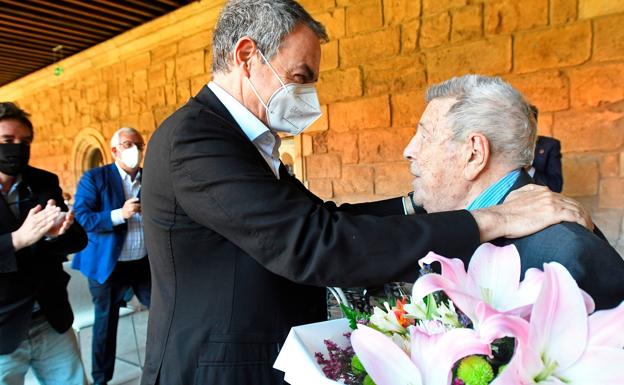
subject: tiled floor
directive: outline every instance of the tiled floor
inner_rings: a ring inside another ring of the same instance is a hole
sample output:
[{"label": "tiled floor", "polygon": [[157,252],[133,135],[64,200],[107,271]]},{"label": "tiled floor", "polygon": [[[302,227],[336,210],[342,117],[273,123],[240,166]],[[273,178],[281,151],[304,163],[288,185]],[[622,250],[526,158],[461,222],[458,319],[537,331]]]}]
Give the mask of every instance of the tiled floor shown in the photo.
[{"label": "tiled floor", "polygon": [[[136,363],[138,358],[136,351],[132,325],[130,317],[125,317],[120,320],[118,329],[117,350],[117,357]],[[124,362],[118,359],[115,364],[114,376],[109,385],[138,385],[140,380],[141,372],[140,368]],[[91,328],[81,331],[80,341],[82,357],[88,379],[91,384]],[[147,327],[148,311],[142,311],[134,315],[136,329],[140,350],[140,356],[144,361],[145,353],[146,333]],[[25,385],[38,385],[39,383],[31,372],[29,372],[26,379]]]}]

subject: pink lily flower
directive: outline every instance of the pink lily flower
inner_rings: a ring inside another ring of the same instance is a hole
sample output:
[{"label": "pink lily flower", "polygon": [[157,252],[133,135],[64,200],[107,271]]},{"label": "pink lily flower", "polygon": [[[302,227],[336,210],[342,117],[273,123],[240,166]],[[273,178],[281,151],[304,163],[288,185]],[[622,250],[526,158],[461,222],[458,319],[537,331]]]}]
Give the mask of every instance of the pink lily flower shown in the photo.
[{"label": "pink lily flower", "polygon": [[513,358],[508,367],[492,384],[502,385],[515,384],[556,384],[579,385],[583,384],[620,385],[624,383],[624,302],[614,309],[600,311],[588,316],[583,294],[570,274],[562,265],[553,262],[544,265],[545,278],[543,287],[532,310],[530,324],[526,341],[520,340]]},{"label": "pink lily flower", "polygon": [[474,330],[461,328],[435,334],[429,334],[416,327],[410,327],[412,344],[410,357],[390,339],[382,333],[363,325],[358,325],[358,329],[352,332],[351,342],[355,352],[365,368],[367,372],[377,385],[449,385],[452,378],[452,368],[456,361],[464,357],[475,354],[491,354],[490,344],[482,340]]},{"label": "pink lily flower", "polygon": [[[419,261],[420,265],[440,262],[442,269],[440,274],[428,274],[418,279],[413,286],[412,298],[418,300],[433,292],[441,290],[445,292],[457,307],[463,311],[478,328],[478,318],[476,312],[477,303],[484,302],[498,312],[528,318],[532,307],[541,289],[543,278],[543,272],[537,269],[528,269],[525,273],[524,281],[520,282],[521,268],[520,257],[514,245],[499,247],[487,243],[480,246],[473,254],[466,273],[462,260],[456,259],[449,259],[431,252]],[[587,311],[591,312],[594,308],[593,300],[586,294]]]}]

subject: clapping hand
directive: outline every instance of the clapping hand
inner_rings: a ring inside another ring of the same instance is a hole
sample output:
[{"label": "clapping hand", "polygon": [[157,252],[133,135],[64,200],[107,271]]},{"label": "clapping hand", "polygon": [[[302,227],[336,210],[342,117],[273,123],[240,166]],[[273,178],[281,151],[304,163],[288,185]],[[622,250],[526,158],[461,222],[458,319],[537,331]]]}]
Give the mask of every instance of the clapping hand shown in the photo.
[{"label": "clapping hand", "polygon": [[60,212],[60,208],[56,206],[53,200],[50,200],[44,209],[40,204],[36,206],[29,211],[28,215],[20,228],[11,234],[14,248],[16,251],[29,246],[37,242],[52,229]]}]

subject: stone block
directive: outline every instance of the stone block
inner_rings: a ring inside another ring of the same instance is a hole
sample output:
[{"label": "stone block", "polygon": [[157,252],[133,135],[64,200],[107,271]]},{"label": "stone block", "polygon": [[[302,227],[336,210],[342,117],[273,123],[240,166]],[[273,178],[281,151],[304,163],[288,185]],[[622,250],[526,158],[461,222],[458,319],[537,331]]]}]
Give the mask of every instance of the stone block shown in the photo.
[{"label": "stone block", "polygon": [[155,63],[162,62],[168,59],[170,59],[176,56],[178,47],[176,43],[171,43],[159,46],[150,51],[150,55],[151,63]]},{"label": "stone block", "polygon": [[[611,153],[603,155],[602,160],[600,163],[600,173],[601,177],[615,177],[619,176],[619,153]],[[622,193],[624,194],[624,190]]]},{"label": "stone block", "polygon": [[553,113],[544,113],[540,111],[538,120],[537,129],[537,134],[539,135],[553,137],[553,128],[554,120]]},{"label": "stone block", "polygon": [[175,80],[175,71],[176,67],[174,58],[165,62],[165,74],[167,83],[173,83]]},{"label": "stone block", "polygon": [[553,134],[562,142],[562,152],[605,151],[614,151],[619,149],[624,143],[624,102],[607,105],[598,108],[574,109],[555,113]]},{"label": "stone block", "polygon": [[184,38],[178,42],[178,56],[182,55],[199,50],[210,50],[212,43],[212,29],[210,29],[193,35],[188,37]]},{"label": "stone block", "polygon": [[624,209],[624,178],[606,178],[601,180],[600,185],[600,199],[599,204],[601,208]]},{"label": "stone block", "polygon": [[395,55],[399,52],[400,46],[400,30],[397,26],[366,34],[358,35],[353,37],[341,39],[339,46],[340,65],[345,68],[359,65],[364,62],[368,62]]},{"label": "stone block", "polygon": [[381,128],[390,126],[390,111],[388,98],[386,95],[374,98],[362,99],[354,101],[331,104],[329,106],[329,127],[332,131],[341,132],[366,129],[371,128]]},{"label": "stone block", "polygon": [[551,25],[557,25],[569,23],[577,20],[578,12],[577,0],[550,0],[550,15]]},{"label": "stone block", "polygon": [[301,148],[301,155],[305,157],[305,156],[309,156],[313,154],[313,140],[311,135],[306,133],[305,133],[301,135],[302,141]]},{"label": "stone block", "polygon": [[346,9],[346,31],[347,35],[351,35],[376,30],[383,26],[383,9],[381,0],[360,0],[349,5]]},{"label": "stone block", "polygon": [[329,37],[332,41],[341,38],[345,36],[346,24],[345,12],[345,8],[336,8],[328,12],[319,14],[315,16],[315,19],[323,24]]},{"label": "stone block", "polygon": [[420,28],[420,19],[416,19],[411,21],[406,22],[401,25],[401,50],[405,53],[409,53],[418,50],[418,43]]},{"label": "stone block", "polygon": [[621,152],[620,155],[619,160],[620,158],[620,169],[619,167],[620,172],[620,176],[623,177],[624,177],[624,152]]},{"label": "stone block", "polygon": [[329,153],[336,153],[340,155],[343,164],[353,164],[358,163],[359,158],[358,155],[358,134],[349,132],[344,133],[328,131],[327,136],[327,148]]},{"label": "stone block", "polygon": [[365,95],[370,96],[384,94],[390,94],[423,88],[426,84],[426,75],[423,55],[412,55],[410,56],[399,56],[388,59],[382,60],[363,66],[364,72],[364,87]]},{"label": "stone block", "polygon": [[136,128],[143,133],[148,132],[152,132],[154,131],[156,127],[155,125],[155,121],[153,113],[149,111],[148,111],[141,113],[139,117],[139,124]]},{"label": "stone block", "polygon": [[564,110],[569,108],[569,99],[570,89],[569,82],[566,76],[562,71],[556,70],[547,70],[526,74],[504,76],[505,80],[511,84],[522,93],[529,102],[537,106],[540,112],[544,112]]},{"label": "stone block", "polygon": [[549,68],[555,68],[580,64],[588,60],[591,53],[592,30],[590,22],[579,22],[577,23],[548,29],[518,33],[514,40],[514,71],[519,73],[528,72]]},{"label": "stone block", "polygon": [[164,86],[165,91],[165,95],[166,105],[169,106],[177,106],[177,102],[176,85],[172,83],[169,83]]},{"label": "stone block", "polygon": [[583,156],[564,156],[562,161],[563,173],[563,194],[574,197],[579,196],[589,196],[598,194],[599,170],[598,163],[595,158]]},{"label": "stone block", "polygon": [[147,75],[149,88],[155,88],[164,86],[167,82],[166,77],[165,64],[161,62],[162,63],[153,64],[149,67]]},{"label": "stone block", "polygon": [[452,24],[451,35],[451,42],[459,42],[469,40],[473,40],[482,36],[483,34],[483,8],[481,4],[477,4],[464,7],[451,11]]},{"label": "stone block", "polygon": [[624,59],[624,28],[621,27],[624,25],[624,15],[620,14],[601,18],[594,20],[593,60],[601,61],[612,60],[620,60]]},{"label": "stone block", "polygon": [[404,195],[413,189],[412,186],[413,177],[409,171],[409,164],[406,160],[401,162],[378,163],[374,165],[375,173],[375,194],[383,196],[399,196]]},{"label": "stone block", "polygon": [[148,89],[147,70],[145,69],[141,70],[139,70],[134,72],[132,77],[133,81],[133,90],[136,92],[144,92]]},{"label": "stone block", "polygon": [[327,179],[309,179],[308,182],[309,186],[309,190],[319,197],[323,199],[329,199],[333,197],[332,181]]},{"label": "stone block", "polygon": [[212,73],[213,59],[213,53],[211,49],[207,49],[204,53],[204,66],[206,73],[211,75]]},{"label": "stone block", "polygon": [[165,106],[166,104],[165,91],[164,87],[160,87],[156,88],[152,88],[147,91],[147,105],[150,109],[157,106]]},{"label": "stone block", "polygon": [[328,130],[329,119],[328,114],[328,110],[327,105],[321,105],[321,111],[322,115],[309,127],[304,131],[307,133],[322,132]]},{"label": "stone block", "polygon": [[578,0],[579,2],[578,6],[579,14],[579,18],[590,18],[624,12],[624,1],[620,0]]},{"label": "stone block", "polygon": [[591,215],[594,222],[604,234],[608,241],[612,245],[616,245],[620,235],[623,211],[614,209],[600,209],[592,211]]},{"label": "stone block", "polygon": [[422,0],[423,16],[426,16],[446,11],[453,8],[461,7],[467,4],[467,0]]},{"label": "stone block", "polygon": [[323,104],[332,103],[336,101],[362,96],[362,78],[360,69],[356,67],[343,70],[336,70],[321,72],[317,86],[320,103]]},{"label": "stone block", "polygon": [[521,1],[513,0],[499,0],[485,2],[484,17],[484,28],[486,34],[506,34],[517,31],[530,29],[548,24],[548,17],[549,5],[548,0],[525,0]]},{"label": "stone block", "polygon": [[196,95],[203,87],[207,85],[211,77],[207,74],[201,74],[199,75],[194,77],[190,79],[190,85],[191,95]]},{"label": "stone block", "polygon": [[312,135],[313,154],[324,154],[328,152],[328,148],[327,143],[328,132],[323,132],[318,134]]},{"label": "stone block", "polygon": [[378,163],[392,161],[399,161],[403,160],[403,151],[411,139],[414,135],[416,131],[414,127],[404,127],[395,129],[375,130],[365,131],[360,133],[359,148],[359,163]]},{"label": "stone block", "polygon": [[305,8],[308,12],[312,14],[316,14],[322,12],[327,11],[327,10],[336,6],[336,0],[299,0],[298,3]]},{"label": "stone block", "polygon": [[334,69],[339,66],[339,57],[338,42],[339,41],[335,40],[321,45],[321,56],[320,71],[322,72]]},{"label": "stone block", "polygon": [[147,109],[146,96],[146,91],[142,92],[133,92],[130,96],[130,112],[133,114],[139,113],[144,111]]},{"label": "stone block", "polygon": [[180,105],[186,103],[191,96],[190,89],[190,82],[187,78],[186,80],[181,80],[177,82],[176,95],[177,93],[177,104]]},{"label": "stone block", "polygon": [[143,52],[135,55],[126,60],[126,64],[125,65],[127,73],[133,73],[139,70],[143,70],[147,69],[151,61],[150,56],[150,52]]},{"label": "stone block", "polygon": [[463,75],[468,73],[491,74],[498,74],[507,73],[511,68],[512,53],[511,48],[511,36],[500,36],[493,38],[446,47],[431,51],[426,53],[428,78],[429,83],[435,83],[446,80],[453,76]]},{"label": "stone block", "polygon": [[422,24],[420,29],[419,46],[422,48],[430,48],[439,46],[448,42],[451,28],[451,18],[448,12],[444,12],[433,16],[427,17],[422,19]]},{"label": "stone block", "polygon": [[421,5],[419,0],[383,0],[384,14],[384,23],[392,25],[397,24],[401,24],[405,21],[413,20],[419,18]]},{"label": "stone block", "polygon": [[307,175],[308,179],[323,178],[341,178],[341,159],[339,154],[316,154],[306,157]]},{"label": "stone block", "polygon": [[604,103],[613,102],[624,100],[624,64],[619,63],[605,65],[580,68],[575,68],[568,71],[568,75],[570,79],[571,103],[573,107],[597,106]]},{"label": "stone block", "polygon": [[400,94],[395,94],[391,96],[392,122],[392,127],[410,127],[415,128],[420,120],[420,118],[426,107],[425,98],[425,88],[417,91]]},{"label": "stone block", "polygon": [[341,179],[333,181],[333,192],[338,196],[357,194],[374,194],[374,171],[373,167],[364,165],[344,165],[342,168],[342,175]]},{"label": "stone block", "polygon": [[204,62],[204,53],[202,49],[186,55],[177,57],[176,60],[175,72],[177,80],[187,79],[197,75],[201,75],[205,73]]}]

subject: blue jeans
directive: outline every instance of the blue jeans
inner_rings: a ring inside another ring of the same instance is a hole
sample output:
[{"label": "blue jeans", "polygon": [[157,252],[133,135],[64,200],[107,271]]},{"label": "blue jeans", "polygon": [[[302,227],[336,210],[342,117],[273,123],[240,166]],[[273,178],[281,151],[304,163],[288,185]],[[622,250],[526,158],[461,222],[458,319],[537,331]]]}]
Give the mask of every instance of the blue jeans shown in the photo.
[{"label": "blue jeans", "polygon": [[30,366],[41,385],[86,385],[87,383],[78,348],[76,338],[72,329],[60,334],[51,327],[51,326],[42,315],[34,317],[29,328],[28,336],[13,353],[0,355],[0,385],[23,385],[27,371]]}]

